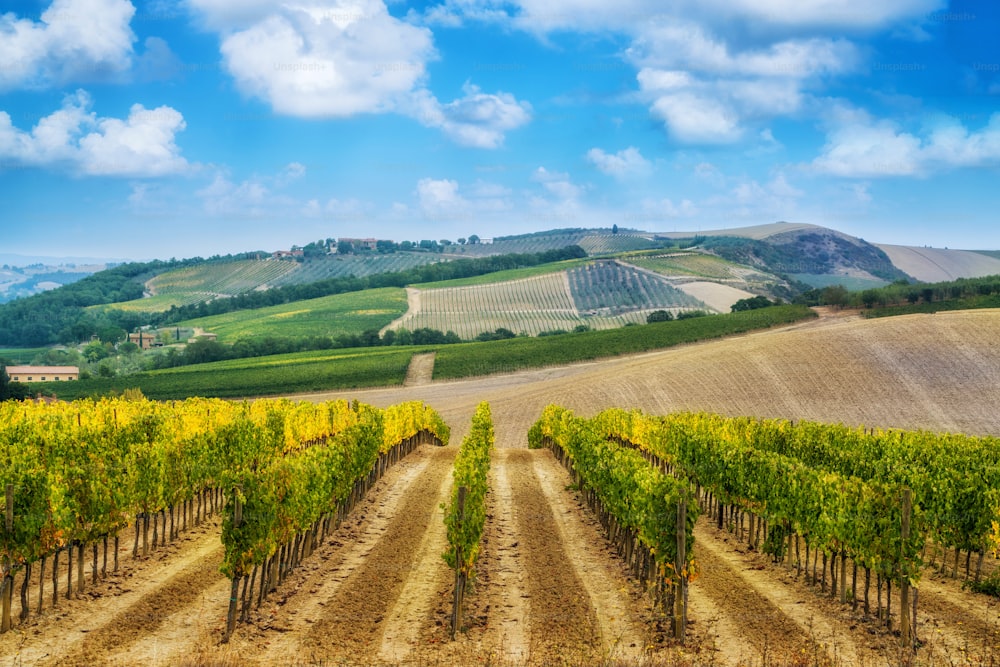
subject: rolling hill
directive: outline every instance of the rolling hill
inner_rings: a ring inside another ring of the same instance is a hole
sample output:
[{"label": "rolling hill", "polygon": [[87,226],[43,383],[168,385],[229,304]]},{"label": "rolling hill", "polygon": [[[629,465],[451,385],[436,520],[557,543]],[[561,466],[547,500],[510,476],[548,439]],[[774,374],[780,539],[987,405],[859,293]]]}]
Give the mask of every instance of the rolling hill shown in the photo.
[{"label": "rolling hill", "polygon": [[[527,334],[582,325],[599,328],[639,322],[653,309],[679,310],[697,308],[724,313],[735,301],[753,295],[790,301],[809,289],[840,284],[852,290],[862,290],[902,280],[929,281],[1000,274],[1000,258],[989,253],[873,244],[822,226],[781,222],[740,228],[690,232],[652,233],[634,230],[584,229],[553,230],[462,244],[443,244],[397,251],[362,250],[356,254],[314,255],[288,259],[259,259],[263,253],[246,253],[235,256],[122,265],[47,292],[0,306],[0,345],[31,346],[83,340],[113,329],[133,330],[144,324],[174,324],[183,319],[261,307],[381,286],[402,287],[453,276],[475,276],[476,285],[492,284],[501,276],[483,275],[510,268],[532,267],[533,276],[553,270],[523,259],[553,252],[617,262],[622,277],[619,285],[599,287],[608,293],[593,304],[578,290],[569,294],[575,312],[568,321],[541,314],[545,307],[536,303],[519,316],[487,317],[486,309],[513,312],[519,305],[466,304],[452,308],[450,319],[434,315],[437,327],[486,331],[499,326]],[[486,268],[439,270],[434,267],[463,264],[490,263]],[[483,327],[456,321],[463,316],[476,311]],[[408,325],[431,321],[430,310],[414,315]]]}]

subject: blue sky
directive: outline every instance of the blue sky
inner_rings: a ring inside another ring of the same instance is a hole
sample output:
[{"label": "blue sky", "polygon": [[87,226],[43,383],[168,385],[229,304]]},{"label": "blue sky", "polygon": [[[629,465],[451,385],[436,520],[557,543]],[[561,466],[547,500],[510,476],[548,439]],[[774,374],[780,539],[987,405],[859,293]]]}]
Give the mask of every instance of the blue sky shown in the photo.
[{"label": "blue sky", "polygon": [[992,2],[781,0],[447,0],[419,3],[373,0],[46,0],[4,2],[0,19],[0,253],[169,259],[284,247],[327,237],[370,236],[400,240],[488,237],[562,227],[631,227],[651,231],[691,231],[785,221],[823,224],[872,241],[957,248],[1000,249],[1000,6]]}]

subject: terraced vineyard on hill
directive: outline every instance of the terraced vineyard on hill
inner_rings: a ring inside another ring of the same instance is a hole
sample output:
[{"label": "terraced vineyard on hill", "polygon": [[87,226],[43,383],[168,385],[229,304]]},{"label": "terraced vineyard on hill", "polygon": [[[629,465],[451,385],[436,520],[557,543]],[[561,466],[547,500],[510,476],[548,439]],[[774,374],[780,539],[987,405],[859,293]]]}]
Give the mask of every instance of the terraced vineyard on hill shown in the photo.
[{"label": "terraced vineyard on hill", "polygon": [[415,329],[424,327],[454,332],[463,338],[470,339],[481,333],[504,328],[517,334],[534,335],[557,330],[568,331],[580,325],[599,330],[621,327],[629,323],[644,323],[649,312],[659,309],[681,310],[704,309],[705,303],[674,288],[666,281],[617,263],[604,261],[567,270],[515,280],[468,286],[411,290],[410,307],[405,316],[392,323],[391,328]]}]

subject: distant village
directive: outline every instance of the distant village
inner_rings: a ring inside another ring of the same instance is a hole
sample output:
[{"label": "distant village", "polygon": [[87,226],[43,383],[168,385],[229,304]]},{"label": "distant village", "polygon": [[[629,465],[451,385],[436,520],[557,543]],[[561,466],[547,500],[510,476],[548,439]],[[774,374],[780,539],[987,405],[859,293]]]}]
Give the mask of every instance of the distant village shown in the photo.
[{"label": "distant village", "polygon": [[296,260],[325,255],[345,255],[363,253],[392,253],[398,251],[445,252],[450,246],[481,245],[493,244],[493,238],[480,238],[476,234],[466,238],[459,238],[454,242],[446,239],[438,240],[422,240],[418,242],[408,241],[397,242],[390,240],[371,238],[356,238],[344,237],[335,239],[331,238],[301,246],[293,246],[288,250],[276,250],[269,255],[273,259],[289,259]]}]

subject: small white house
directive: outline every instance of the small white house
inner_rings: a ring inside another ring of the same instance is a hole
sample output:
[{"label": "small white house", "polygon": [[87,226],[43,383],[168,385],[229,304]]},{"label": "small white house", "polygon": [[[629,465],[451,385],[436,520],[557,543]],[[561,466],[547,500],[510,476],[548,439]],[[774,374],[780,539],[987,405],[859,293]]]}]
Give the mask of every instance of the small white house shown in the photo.
[{"label": "small white house", "polygon": [[7,366],[6,371],[12,381],[25,383],[31,382],[79,380],[79,368],[72,366]]}]

